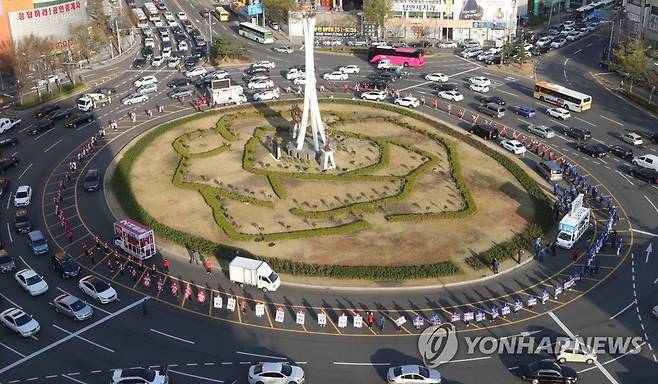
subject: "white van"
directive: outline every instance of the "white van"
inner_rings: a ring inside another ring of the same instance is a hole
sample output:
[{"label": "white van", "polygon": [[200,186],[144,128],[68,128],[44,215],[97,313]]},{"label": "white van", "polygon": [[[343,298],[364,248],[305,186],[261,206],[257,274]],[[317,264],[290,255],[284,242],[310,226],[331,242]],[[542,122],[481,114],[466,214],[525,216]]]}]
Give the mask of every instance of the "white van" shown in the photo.
[{"label": "white van", "polygon": [[645,155],[637,156],[632,159],[632,164],[638,166],[651,169],[658,171],[658,156],[649,154]]},{"label": "white van", "polygon": [[592,364],[597,360],[597,356],[586,345],[570,339],[571,340],[566,340],[560,343],[559,348],[556,354],[556,358],[560,363],[571,362],[576,362]]}]

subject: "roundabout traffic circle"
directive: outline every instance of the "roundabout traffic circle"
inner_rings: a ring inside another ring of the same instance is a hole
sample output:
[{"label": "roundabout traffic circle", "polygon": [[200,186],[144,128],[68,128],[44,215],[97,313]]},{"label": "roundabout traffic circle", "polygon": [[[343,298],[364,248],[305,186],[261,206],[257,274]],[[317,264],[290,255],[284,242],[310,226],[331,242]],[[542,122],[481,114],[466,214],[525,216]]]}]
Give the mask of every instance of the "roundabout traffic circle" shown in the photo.
[{"label": "roundabout traffic circle", "polygon": [[[168,272],[159,267],[160,260],[154,260],[159,266],[153,270],[141,266],[118,252],[109,252],[97,262],[88,263],[84,254],[79,254],[79,246],[94,237],[80,210],[78,188],[62,189],[59,180],[63,175],[67,163],[75,158],[77,149],[65,157],[53,170],[46,184],[43,196],[44,218],[48,224],[48,230],[56,245],[74,255],[87,271],[101,276],[119,286],[144,294],[163,303],[181,308],[186,311],[228,322],[259,328],[330,335],[367,336],[392,336],[417,335],[425,325],[437,321],[451,321],[459,324],[457,332],[467,332],[485,328],[499,327],[526,321],[571,303],[599,285],[615,272],[629,253],[603,255],[613,262],[602,277],[577,275],[583,256],[553,271],[546,271],[545,277],[517,289],[504,289],[498,292],[490,291],[487,296],[466,294],[464,300],[455,299],[454,293],[446,296],[441,288],[436,288],[435,300],[427,298],[432,292],[423,294],[426,299],[402,306],[396,302],[362,302],[363,298],[353,303],[343,295],[325,297],[319,302],[311,302],[304,298],[297,303],[277,293],[251,293],[245,290],[236,291],[235,286],[223,286],[222,282],[202,283],[197,279]],[[66,243],[64,234],[58,229],[57,216],[45,212],[53,206],[47,199],[59,192],[64,200],[74,199],[72,221],[80,221],[75,227],[77,240]],[[90,155],[90,161],[116,139],[136,128],[144,128],[145,120],[130,125],[123,121],[116,136],[100,139],[97,147]],[[490,157],[499,156],[503,163],[507,156],[456,131],[441,131],[449,136],[462,138],[485,152],[492,151]],[[363,319],[367,319],[374,312],[387,322],[399,324],[397,329],[389,327],[380,331],[376,327],[364,326]],[[604,207],[595,207],[595,229],[600,228],[600,222],[608,221]],[[113,268],[104,268],[105,264],[127,265],[136,271],[127,275]],[[423,115],[390,107],[383,110],[393,110],[406,118],[411,116],[423,122]],[[208,112],[204,115],[235,113],[237,109],[225,109],[220,111]],[[77,171],[76,186],[89,162]],[[194,120],[197,116],[181,118],[178,123]],[[153,123],[161,123],[170,117],[164,115]],[[538,191],[525,188],[531,196]],[[626,217],[623,207],[619,207],[621,216]],[[133,140],[132,146],[140,145],[140,140]],[[520,183],[528,182],[515,175]],[[126,172],[117,167],[114,172]],[[147,132],[142,138],[158,129]],[[632,244],[631,232],[628,243]]]}]

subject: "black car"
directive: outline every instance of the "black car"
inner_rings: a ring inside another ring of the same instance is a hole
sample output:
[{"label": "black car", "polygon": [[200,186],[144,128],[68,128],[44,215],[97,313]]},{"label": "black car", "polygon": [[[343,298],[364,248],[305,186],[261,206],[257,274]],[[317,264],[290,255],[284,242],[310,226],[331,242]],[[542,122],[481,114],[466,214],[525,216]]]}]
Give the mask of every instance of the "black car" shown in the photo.
[{"label": "black car", "polygon": [[180,88],[169,92],[167,95],[171,98],[175,98],[186,97],[190,96],[193,94],[193,90],[189,88]]},{"label": "black car", "polygon": [[4,274],[13,270],[17,267],[16,266],[14,259],[10,256],[8,255],[7,251],[3,250],[0,250],[0,272]]},{"label": "black car", "polygon": [[588,129],[580,128],[566,127],[563,131],[564,135],[574,138],[578,140],[584,141],[590,138],[591,138],[591,131],[587,130]]},{"label": "black car", "polygon": [[147,59],[152,57],[153,55],[153,47],[143,47],[141,51],[141,55],[145,58]]},{"label": "black car", "polygon": [[207,55],[207,48],[205,47],[196,47],[192,50],[192,54],[199,57],[206,57]]},{"label": "black car", "polygon": [[201,36],[201,32],[197,29],[196,28],[192,29],[189,33],[192,37],[197,36]]},{"label": "black car", "polygon": [[618,157],[619,157],[623,159],[632,159],[634,155],[633,156],[633,151],[623,146],[619,145],[614,145],[610,147],[609,148],[611,153]]},{"label": "black car", "polygon": [[381,90],[388,86],[391,82],[381,79],[375,79],[368,81],[360,82],[359,85],[361,88],[365,89],[367,85],[369,90],[376,88]]},{"label": "black car", "polygon": [[188,78],[176,78],[178,79],[173,79],[167,83],[167,87],[174,88],[186,86],[192,84],[192,80]]},{"label": "black car", "polygon": [[523,380],[530,381],[534,383],[574,383],[578,381],[578,375],[574,369],[568,366],[559,363],[553,359],[544,359],[526,364],[520,366],[520,375]]},{"label": "black car", "polygon": [[658,133],[653,133],[652,135],[651,133],[649,140],[655,142],[653,143],[658,143]]},{"label": "black car", "polygon": [[75,128],[79,126],[81,124],[85,122],[89,123],[93,121],[94,117],[92,113],[88,112],[82,112],[84,113],[75,114],[71,116],[66,120],[64,124],[66,128]]},{"label": "black car", "polygon": [[550,50],[550,44],[547,44],[543,46],[534,46],[531,51],[530,51],[533,56],[538,56],[547,52]]},{"label": "black car", "polygon": [[50,118],[52,120],[56,121],[58,120],[67,119],[72,115],[72,111],[69,109],[65,109],[67,110],[60,110],[52,112],[51,114],[46,117]]},{"label": "black car", "polygon": [[440,92],[445,91],[457,91],[458,89],[458,85],[453,83],[445,83],[443,84],[439,84],[434,87],[435,89],[436,90]]},{"label": "black car", "polygon": [[167,10],[166,4],[163,3],[165,2],[160,1],[155,3],[158,10],[163,11]]},{"label": "black car", "polygon": [[4,196],[5,193],[9,185],[9,180],[7,177],[1,176],[0,177],[0,196]]},{"label": "black car", "polygon": [[54,255],[51,262],[53,270],[54,270],[62,274],[62,277],[66,278],[75,277],[79,275],[81,268],[80,266],[70,254],[61,251]]},{"label": "black car", "polygon": [[165,41],[161,43],[161,49],[165,49],[167,48],[171,49],[172,47],[172,45],[170,41]]},{"label": "black car", "polygon": [[14,156],[8,156],[4,155],[6,156],[0,156],[0,173],[2,173],[7,169],[12,166],[17,166],[19,163],[19,159]]},{"label": "black car", "polygon": [[507,60],[503,61],[502,56],[503,55],[498,54],[494,54],[494,55],[484,60],[485,64],[490,65],[496,64],[496,65],[500,64],[504,62],[507,63]]},{"label": "black car", "polygon": [[269,69],[264,67],[256,66],[255,67],[251,67],[245,70],[245,74],[252,76],[254,75],[261,74],[267,74],[269,73]]},{"label": "black car", "polygon": [[21,233],[28,233],[33,229],[32,225],[28,210],[26,209],[20,209],[15,212],[14,219],[15,223],[15,228],[16,232]]},{"label": "black car", "polygon": [[100,186],[100,173],[98,169],[89,169],[87,172],[83,181],[83,187],[85,190],[90,192],[99,190]]},{"label": "black car", "polygon": [[608,151],[608,147],[602,144],[590,143],[579,143],[576,147],[577,150],[586,154],[593,157],[603,157],[607,155]]},{"label": "black car", "polygon": [[107,95],[112,95],[116,93],[116,88],[112,87],[100,87],[102,88],[97,88],[92,92],[95,93],[99,93]]},{"label": "black car", "polygon": [[59,105],[55,104],[51,105],[48,105],[41,108],[36,111],[35,110],[34,117],[37,118],[42,118],[47,116],[53,112],[59,109],[60,109]]},{"label": "black car", "polygon": [[0,147],[15,146],[18,144],[18,139],[14,137],[10,137],[12,138],[5,138],[0,140]]},{"label": "black car", "polygon": [[505,102],[501,97],[497,96],[484,96],[480,98],[480,102],[483,104],[494,103],[502,106],[505,105]]},{"label": "black car", "polygon": [[146,59],[142,57],[139,57],[134,60],[132,65],[134,69],[135,68],[142,68],[146,63]]},{"label": "black car", "polygon": [[177,26],[171,27],[171,29],[172,33],[177,34],[183,33],[183,30],[179,27],[181,26],[175,25]]},{"label": "black car", "polygon": [[651,184],[658,184],[658,171],[649,168],[639,167],[640,166],[629,169],[628,174],[636,178]]},{"label": "black car", "polygon": [[31,127],[27,130],[27,134],[30,135],[35,135],[49,130],[54,128],[55,124],[54,120],[45,120],[35,124],[35,125]]},{"label": "black car", "polygon": [[376,75],[375,79],[378,79],[383,80],[388,82],[392,82],[396,81],[398,77],[393,73],[391,72],[383,72]]},{"label": "black car", "polygon": [[168,33],[168,31],[166,27],[157,27],[156,29],[159,35],[162,35]]},{"label": "black car", "polygon": [[199,58],[195,56],[190,56],[185,59],[184,64],[188,69],[190,69],[196,66],[199,61]]}]

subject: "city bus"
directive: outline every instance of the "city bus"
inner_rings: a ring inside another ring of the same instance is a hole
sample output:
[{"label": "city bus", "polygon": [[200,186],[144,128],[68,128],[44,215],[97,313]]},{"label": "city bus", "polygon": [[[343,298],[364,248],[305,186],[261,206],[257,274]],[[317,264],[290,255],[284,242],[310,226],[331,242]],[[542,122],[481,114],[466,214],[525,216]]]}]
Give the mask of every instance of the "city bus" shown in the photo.
[{"label": "city bus", "polygon": [[144,28],[148,27],[148,20],[144,12],[139,8],[131,8],[132,12],[134,16],[135,21],[138,28]]},{"label": "city bus", "polygon": [[265,44],[273,43],[273,36],[272,32],[268,29],[249,22],[241,22],[239,26],[239,35],[243,36],[252,40]]},{"label": "city bus", "polygon": [[157,8],[153,2],[146,2],[144,5],[144,10],[146,14],[147,14],[150,21],[160,20],[160,16],[159,12]]},{"label": "city bus", "polygon": [[544,81],[540,81],[535,84],[533,95],[537,99],[554,104],[571,111],[580,112],[590,109],[592,100],[591,96],[569,89],[560,85]]},{"label": "city bus", "polygon": [[587,21],[592,18],[595,8],[592,3],[588,5],[582,6],[576,9],[575,12],[575,19],[578,21],[583,21],[581,22]]},{"label": "city bus", "polygon": [[215,8],[215,10],[216,16],[219,21],[229,21],[229,12],[223,7],[219,6]]},{"label": "city bus", "polygon": [[387,60],[394,65],[402,65],[406,67],[420,67],[424,65],[424,53],[422,49],[410,48],[375,47],[370,47],[368,53],[368,59],[370,63],[376,63],[382,60]]}]

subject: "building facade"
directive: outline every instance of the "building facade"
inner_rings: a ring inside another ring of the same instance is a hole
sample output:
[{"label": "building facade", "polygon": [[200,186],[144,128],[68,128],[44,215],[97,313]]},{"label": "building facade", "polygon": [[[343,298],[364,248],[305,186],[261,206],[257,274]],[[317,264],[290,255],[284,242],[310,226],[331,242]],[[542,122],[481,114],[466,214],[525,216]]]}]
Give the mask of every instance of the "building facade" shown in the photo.
[{"label": "building facade", "polygon": [[643,40],[645,44],[656,48],[658,45],[658,0],[628,0],[625,5],[626,15],[626,23],[627,33],[634,38],[639,38]]},{"label": "building facade", "polygon": [[436,39],[460,40],[471,39],[482,41],[490,41],[501,40],[508,36],[515,36],[517,24],[517,0],[395,0],[393,6],[393,16],[386,21],[386,29],[389,38],[409,40]]},{"label": "building facade", "polygon": [[0,52],[9,52],[16,42],[31,34],[44,37],[52,37],[55,42],[55,48],[65,48],[72,43],[69,36],[69,28],[76,24],[85,22],[89,19],[86,10],[87,0],[0,0]]}]

